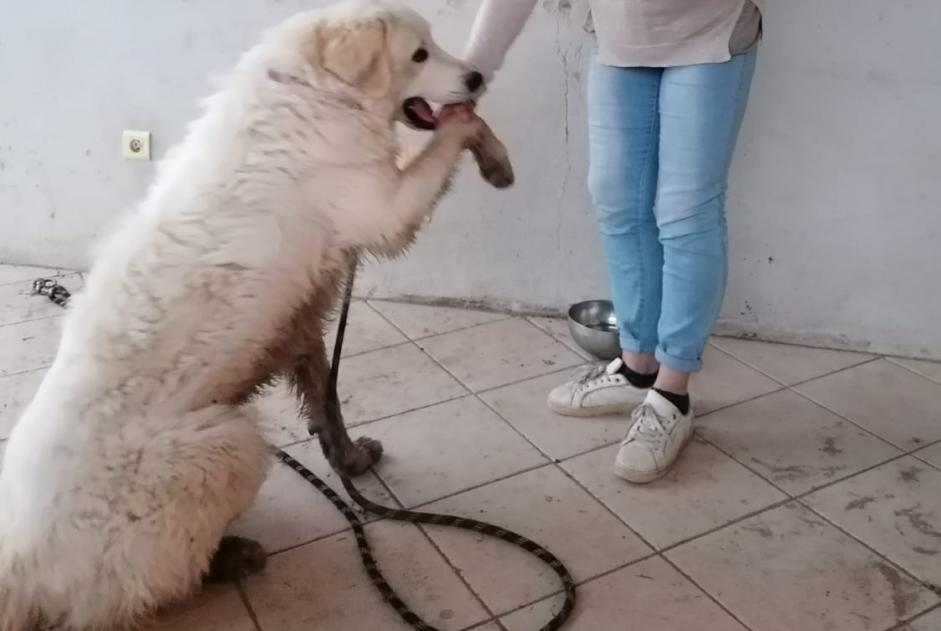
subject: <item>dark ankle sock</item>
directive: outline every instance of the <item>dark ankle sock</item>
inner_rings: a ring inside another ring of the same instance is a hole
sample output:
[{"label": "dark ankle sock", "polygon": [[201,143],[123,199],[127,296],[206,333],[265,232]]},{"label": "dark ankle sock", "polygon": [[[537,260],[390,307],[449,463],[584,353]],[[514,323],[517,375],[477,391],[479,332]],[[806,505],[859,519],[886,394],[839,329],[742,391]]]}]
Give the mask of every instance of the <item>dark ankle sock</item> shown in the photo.
[{"label": "dark ankle sock", "polygon": [[685,415],[689,412],[691,404],[689,394],[678,394],[657,388],[654,388],[654,390],[678,408],[683,415]]},{"label": "dark ankle sock", "polygon": [[658,372],[650,374],[645,374],[637,372],[631,369],[622,361],[622,362],[619,372],[626,377],[629,383],[635,387],[640,388],[648,388],[652,387],[656,380]]}]

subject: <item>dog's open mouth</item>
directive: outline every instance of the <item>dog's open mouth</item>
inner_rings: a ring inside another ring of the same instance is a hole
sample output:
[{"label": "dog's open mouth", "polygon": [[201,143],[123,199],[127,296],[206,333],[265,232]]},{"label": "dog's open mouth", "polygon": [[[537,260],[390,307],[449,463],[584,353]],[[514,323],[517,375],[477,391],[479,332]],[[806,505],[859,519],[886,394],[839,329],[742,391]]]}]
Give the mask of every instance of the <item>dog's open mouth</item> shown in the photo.
[{"label": "dog's open mouth", "polygon": [[427,130],[434,130],[436,126],[436,118],[431,105],[424,98],[418,97],[410,97],[403,102],[402,106],[403,114],[410,124],[416,128]]}]

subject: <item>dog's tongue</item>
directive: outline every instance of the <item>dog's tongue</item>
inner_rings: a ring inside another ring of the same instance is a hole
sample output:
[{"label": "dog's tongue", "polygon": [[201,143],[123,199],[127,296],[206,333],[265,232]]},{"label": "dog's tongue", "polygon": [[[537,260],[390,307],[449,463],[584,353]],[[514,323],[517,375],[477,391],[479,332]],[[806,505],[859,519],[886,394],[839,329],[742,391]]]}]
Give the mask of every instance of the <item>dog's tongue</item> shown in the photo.
[{"label": "dog's tongue", "polygon": [[436,124],[436,119],[433,111],[430,105],[425,99],[418,97],[408,98],[405,104],[412,117],[421,121],[432,127]]}]

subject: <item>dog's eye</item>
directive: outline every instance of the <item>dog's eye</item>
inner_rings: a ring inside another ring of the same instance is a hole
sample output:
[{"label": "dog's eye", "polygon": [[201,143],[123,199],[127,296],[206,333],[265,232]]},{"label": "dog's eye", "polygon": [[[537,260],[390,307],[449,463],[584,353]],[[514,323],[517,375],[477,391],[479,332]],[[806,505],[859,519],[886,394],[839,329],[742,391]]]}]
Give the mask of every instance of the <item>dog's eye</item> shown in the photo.
[{"label": "dog's eye", "polygon": [[418,48],[420,49],[416,50],[412,57],[412,61],[417,63],[421,63],[427,60],[429,54],[427,50],[423,48]]}]

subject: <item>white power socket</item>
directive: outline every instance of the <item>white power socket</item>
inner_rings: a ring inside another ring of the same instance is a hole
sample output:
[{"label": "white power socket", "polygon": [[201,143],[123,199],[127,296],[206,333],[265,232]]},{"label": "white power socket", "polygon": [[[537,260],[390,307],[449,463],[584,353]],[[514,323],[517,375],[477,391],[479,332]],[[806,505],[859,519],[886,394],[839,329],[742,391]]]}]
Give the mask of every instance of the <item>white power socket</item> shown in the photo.
[{"label": "white power socket", "polygon": [[122,155],[125,159],[142,160],[151,160],[151,132],[145,131],[124,130],[122,136]]}]

